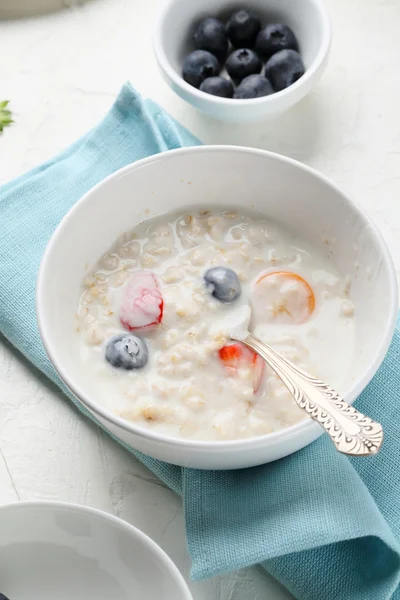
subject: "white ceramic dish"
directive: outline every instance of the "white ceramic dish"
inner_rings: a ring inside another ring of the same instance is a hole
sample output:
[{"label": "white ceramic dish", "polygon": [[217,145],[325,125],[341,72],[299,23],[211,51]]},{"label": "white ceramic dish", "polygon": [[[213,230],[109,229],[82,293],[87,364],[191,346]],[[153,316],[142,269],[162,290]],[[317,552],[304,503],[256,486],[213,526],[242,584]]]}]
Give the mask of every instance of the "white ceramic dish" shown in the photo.
[{"label": "white ceramic dish", "polygon": [[[5,19],[24,18],[43,14],[48,12],[52,12],[67,8],[69,3],[64,0],[0,0],[0,19]],[[87,0],[81,0],[78,4],[82,4]],[[74,5],[72,1],[70,5]]]},{"label": "white ceramic dish", "polygon": [[[274,117],[288,109],[304,97],[316,85],[326,66],[331,43],[331,24],[322,0],[252,0],[248,2],[239,2],[235,0],[168,0],[157,20],[153,38],[155,54],[161,71],[166,81],[180,97],[213,118],[236,123],[248,123]],[[294,84],[281,92],[262,98],[246,100],[237,100],[221,98],[204,93],[185,82],[181,76],[181,71],[184,58],[192,49],[190,39],[196,24],[205,16],[216,16],[225,19],[236,10],[244,6],[257,12],[264,22],[281,22],[291,26],[299,41],[300,50],[307,72]]]},{"label": "white ceramic dish", "polygon": [[149,600],[191,600],[192,596],[178,569],[165,553],[148,537],[127,523],[109,514],[83,506],[49,502],[22,502],[0,507],[0,591],[12,600],[129,600],[133,598],[145,598]]},{"label": "white ceramic dish", "polygon": [[119,235],[146,217],[194,205],[206,204],[232,208],[245,204],[288,227],[293,228],[321,252],[330,253],[330,259],[341,274],[350,276],[352,281],[351,298],[357,308],[355,319],[358,347],[354,368],[354,376],[347,389],[339,389],[347,402],[352,403],[363,390],[381,364],[393,335],[398,307],[395,271],[386,244],[374,225],[359,207],[326,179],[313,170],[290,159],[264,151],[235,147],[212,146],[182,149],[155,156],[130,165],[106,179],[82,198],[62,221],[48,244],[39,273],[37,291],[37,312],[40,332],[50,359],[63,381],[101,424],[127,444],[156,458],[184,466],[209,469],[226,469],[247,467],[275,460],[299,450],[321,435],[320,427],[308,419],[289,428],[260,437],[234,441],[208,442],[171,438],[142,429],[116,416],[100,406],[80,367],[74,334],[76,327],[75,314],[84,274],[93,268],[99,259]]}]

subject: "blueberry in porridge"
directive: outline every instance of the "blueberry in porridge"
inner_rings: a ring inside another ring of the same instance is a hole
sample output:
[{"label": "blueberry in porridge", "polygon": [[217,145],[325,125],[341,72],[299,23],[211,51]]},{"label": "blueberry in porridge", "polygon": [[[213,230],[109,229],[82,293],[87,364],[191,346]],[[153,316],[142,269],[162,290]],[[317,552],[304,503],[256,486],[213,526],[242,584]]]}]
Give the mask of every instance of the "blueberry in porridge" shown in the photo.
[{"label": "blueberry in porridge", "polygon": [[214,297],[222,302],[229,303],[235,301],[239,296],[241,292],[241,286],[238,277],[234,271],[225,267],[215,267],[206,271],[204,278],[206,284],[209,288],[210,292]]},{"label": "blueberry in porridge", "polygon": [[232,320],[249,303],[252,309],[252,331],[301,368],[328,381],[340,391],[349,379],[354,351],[354,307],[349,296],[351,282],[338,274],[330,258],[335,245],[326,253],[275,223],[245,210],[192,209],[186,212],[168,214],[144,221],[118,239],[83,282],[77,313],[77,341],[82,364],[99,403],[115,413],[141,427],[172,436],[202,440],[227,440],[263,435],[289,426],[306,418],[280,380],[251,349],[231,339]]},{"label": "blueberry in porridge", "polygon": [[120,368],[127,370],[144,368],[148,361],[148,351],[147,346],[143,338],[129,334],[123,333],[112,338],[107,342],[105,353],[105,358],[113,367]]}]

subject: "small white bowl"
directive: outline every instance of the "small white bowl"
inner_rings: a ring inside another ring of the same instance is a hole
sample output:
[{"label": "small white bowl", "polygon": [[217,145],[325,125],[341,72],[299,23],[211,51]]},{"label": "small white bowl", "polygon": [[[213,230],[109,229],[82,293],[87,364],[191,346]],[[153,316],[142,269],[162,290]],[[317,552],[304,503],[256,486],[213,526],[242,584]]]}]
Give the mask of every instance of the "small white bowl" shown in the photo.
[{"label": "small white bowl", "polygon": [[134,598],[150,600],[193,600],[185,581],[172,561],[159,546],[144,534],[124,521],[106,513],[87,507],[69,504],[39,501],[16,503],[0,507],[0,592],[12,600],[126,600]]},{"label": "small white bowl", "polygon": [[[235,123],[249,123],[273,117],[285,111],[302,99],[316,84],[320,78],[326,65],[331,43],[331,27],[328,15],[321,0],[252,0],[248,2],[240,2],[229,0],[168,0],[156,23],[153,40],[155,54],[161,71],[168,84],[183,99],[213,118]],[[300,50],[307,72],[295,83],[287,89],[262,98],[243,100],[221,98],[202,92],[184,81],[181,75],[184,58],[195,47],[190,43],[196,24],[205,16],[216,16],[226,20],[235,10],[244,7],[251,9],[258,13],[263,23],[280,22],[289,25],[294,31],[299,42]]]},{"label": "small white bowl", "polygon": [[[396,275],[388,249],[381,235],[362,209],[325,178],[309,167],[285,157],[260,150],[230,146],[203,146],[170,151],[133,163],[104,180],[83,197],[62,220],[49,243],[43,258],[37,283],[37,313],[40,332],[50,360],[66,385],[102,425],[127,444],[153,457],[182,466],[207,469],[229,469],[246,467],[272,461],[297,451],[317,438],[323,430],[309,418],[283,430],[259,437],[230,441],[202,441],[175,438],[155,433],[117,416],[98,402],[95,391],[82,370],[79,358],[79,336],[76,332],[76,312],[84,278],[119,236],[147,217],[196,205],[212,205],[222,209],[247,206],[292,230],[314,246],[323,256],[327,255],[342,276],[350,275],[352,282],[351,297],[356,307],[355,319],[357,346],[352,377],[340,391],[347,402],[352,403],[366,386],[382,362],[392,337],[398,309]],[[327,236],[337,241],[328,247],[324,242]]]}]

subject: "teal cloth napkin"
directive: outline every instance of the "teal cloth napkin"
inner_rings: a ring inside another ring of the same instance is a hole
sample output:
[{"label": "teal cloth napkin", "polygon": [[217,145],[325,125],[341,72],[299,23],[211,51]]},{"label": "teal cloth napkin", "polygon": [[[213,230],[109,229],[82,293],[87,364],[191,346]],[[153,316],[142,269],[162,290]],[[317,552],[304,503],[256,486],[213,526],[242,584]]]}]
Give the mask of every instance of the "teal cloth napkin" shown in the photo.
[{"label": "teal cloth napkin", "polygon": [[[130,450],[175,491],[183,496],[188,546],[192,559],[192,577],[199,579],[258,563],[279,580],[300,600],[377,600],[400,599],[399,583],[400,579],[400,330],[397,330],[390,349],[379,373],[357,401],[357,407],[383,423],[386,435],[382,451],[374,458],[350,459],[336,453],[326,436],[296,454],[271,464],[245,470],[224,472],[183,469],[160,462]],[[48,360],[38,333],[35,312],[35,285],[40,260],[49,238],[62,217],[83,194],[109,174],[135,160],[170,149],[200,143],[152,102],[142,98],[126,83],[103,122],[60,155],[0,189],[0,330],[30,361],[60,387],[84,413],[83,408],[62,384]],[[7,144],[6,136],[0,143]]]}]

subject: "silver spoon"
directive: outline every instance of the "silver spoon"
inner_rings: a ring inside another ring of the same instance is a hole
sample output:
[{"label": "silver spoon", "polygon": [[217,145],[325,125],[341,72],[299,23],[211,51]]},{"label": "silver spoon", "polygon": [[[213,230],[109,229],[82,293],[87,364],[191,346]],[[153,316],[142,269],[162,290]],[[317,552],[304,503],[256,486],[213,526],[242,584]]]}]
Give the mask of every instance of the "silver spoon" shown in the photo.
[{"label": "silver spoon", "polygon": [[251,314],[250,306],[242,307],[239,321],[231,330],[231,338],[240,341],[260,355],[279,377],[292,395],[299,407],[320,425],[330,437],[338,451],[345,454],[355,456],[368,456],[376,454],[382,445],[383,437],[383,429],[381,425],[358,411],[352,406],[346,403],[334,389],[324,382],[308,374],[283,357],[270,346],[248,331]]}]

